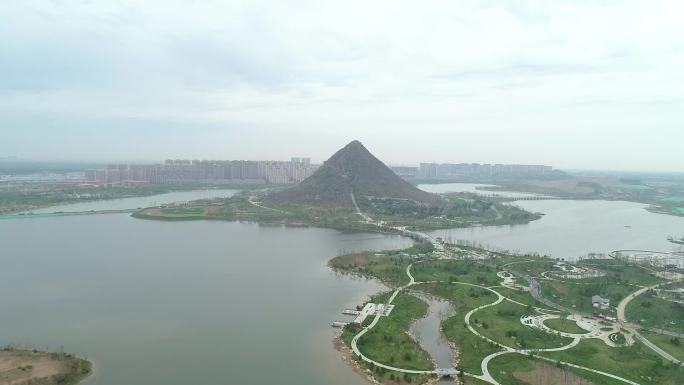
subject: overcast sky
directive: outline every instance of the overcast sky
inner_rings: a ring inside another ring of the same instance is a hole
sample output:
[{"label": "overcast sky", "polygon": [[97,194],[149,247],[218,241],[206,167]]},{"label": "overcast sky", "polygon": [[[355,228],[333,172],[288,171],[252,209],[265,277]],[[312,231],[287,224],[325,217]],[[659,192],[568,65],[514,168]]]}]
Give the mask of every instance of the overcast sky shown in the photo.
[{"label": "overcast sky", "polygon": [[227,159],[286,159],[300,154],[321,161],[350,140],[359,139],[380,158],[391,164],[413,164],[421,161],[460,162],[541,163],[563,168],[585,168],[684,171],[684,1],[637,1],[325,1],[41,1],[5,1],[0,8],[0,157],[14,155],[24,159],[112,160],[157,160],[167,158]]}]

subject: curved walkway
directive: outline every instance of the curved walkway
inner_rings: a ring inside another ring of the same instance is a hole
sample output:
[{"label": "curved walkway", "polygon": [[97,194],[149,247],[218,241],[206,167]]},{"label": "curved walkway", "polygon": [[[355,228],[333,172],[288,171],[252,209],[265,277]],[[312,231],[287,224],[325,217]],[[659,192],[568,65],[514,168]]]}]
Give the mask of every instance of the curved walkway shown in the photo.
[{"label": "curved walkway", "polygon": [[[501,355],[510,353],[527,354],[542,352],[554,352],[569,349],[577,345],[581,338],[575,337],[570,344],[555,348],[529,349],[516,349],[506,346],[483,335],[473,328],[470,322],[470,317],[479,310],[500,304],[504,300],[512,300],[504,296],[495,290],[484,286],[462,282],[452,282],[450,283],[472,286],[491,291],[498,297],[494,302],[480,306],[466,313],[465,322],[468,329],[477,336],[490,342],[504,350],[487,355],[481,362],[482,375],[477,375],[463,371],[461,371],[464,375],[482,380],[491,384],[500,385],[492,376],[488,367],[491,360]],[[358,349],[358,340],[374,327],[379,322],[381,314],[377,312],[371,323],[354,336],[351,342],[352,351],[364,361],[385,369],[403,373],[416,374],[455,375],[459,373],[458,368],[437,368],[433,370],[417,370],[400,368],[384,364],[366,356]],[[557,363],[609,377],[631,385],[642,385],[636,382],[605,372],[574,364],[567,362],[554,360],[550,358],[534,356],[539,359],[550,362]],[[427,282],[416,282],[410,270],[413,264],[409,264],[405,270],[410,282],[397,288],[388,299],[387,304],[391,304],[401,291],[417,284]],[[371,223],[382,226],[366,215],[355,205],[358,214]],[[431,237],[425,238],[434,244]],[[353,193],[352,198],[355,204]]]},{"label": "curved walkway", "polygon": [[671,362],[678,364],[682,364],[682,362],[647,339],[638,332],[638,326],[630,324],[626,319],[625,314],[626,308],[631,301],[640,295],[650,290],[677,281],[669,281],[661,283],[642,288],[630,294],[620,302],[617,308],[617,316],[618,322],[628,330],[632,331],[635,337],[645,345],[662,357]]}]

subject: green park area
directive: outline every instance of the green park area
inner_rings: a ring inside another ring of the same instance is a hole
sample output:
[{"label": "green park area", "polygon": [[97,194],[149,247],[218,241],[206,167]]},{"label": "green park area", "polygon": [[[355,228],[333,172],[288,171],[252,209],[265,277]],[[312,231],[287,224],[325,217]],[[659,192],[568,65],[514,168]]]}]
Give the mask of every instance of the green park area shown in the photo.
[{"label": "green park area", "polygon": [[[644,385],[679,385],[684,375],[684,371],[681,366],[677,366],[666,362],[651,350],[638,342],[631,346],[617,347],[610,347],[598,339],[587,339],[582,341],[575,347],[562,351],[541,353],[540,356],[584,366],[593,369],[613,374]],[[590,379],[601,379],[606,377],[596,373],[586,373]]]},{"label": "green park area", "polygon": [[[361,337],[358,342],[358,347],[366,356],[384,364],[408,369],[423,370],[430,370],[434,368],[428,353],[421,348],[419,344],[410,337],[406,332],[413,321],[424,316],[428,309],[427,304],[421,300],[405,293],[401,293],[394,299],[395,310],[386,317],[381,317],[377,324],[372,330]],[[374,365],[367,365],[374,372],[374,376],[393,382],[403,380],[407,382],[423,380],[429,376],[398,374]],[[349,346],[352,338],[361,330],[348,326],[343,330],[342,339]],[[370,299],[375,303],[383,303],[387,301],[391,293],[384,293]],[[369,316],[368,323],[373,320]]]},{"label": "green park area", "polygon": [[684,333],[684,305],[680,303],[658,298],[655,291],[649,291],[632,300],[628,305],[626,309],[626,318],[630,321],[634,322],[645,328],[658,328],[668,330],[677,333]]},{"label": "green park area", "polygon": [[534,328],[524,325],[520,321],[521,317],[534,314],[533,309],[513,303],[505,301],[500,304],[482,310],[476,313],[471,317],[471,321],[480,333],[485,336],[506,346],[518,349],[529,349],[552,348],[560,347],[572,343],[571,339],[559,336],[545,332],[540,329]]},{"label": "green park area", "polygon": [[584,334],[589,332],[579,327],[575,321],[564,317],[561,318],[556,318],[545,320],[544,324],[548,327],[555,330],[567,333],[576,334]]},{"label": "green park area", "polygon": [[[536,385],[559,384],[582,385],[611,385],[632,381],[640,385],[676,385],[684,376],[684,368],[671,363],[642,343],[633,339],[634,331],[628,326],[624,329],[607,320],[594,323],[592,332],[579,327],[575,320],[568,319],[569,312],[552,309],[547,302],[543,304],[522,286],[506,286],[497,273],[520,280],[512,271],[528,276],[551,272],[559,276],[563,273],[556,260],[544,257],[514,255],[449,244],[442,255],[423,243],[410,249],[341,255],[332,259],[329,264],[337,271],[358,274],[377,279],[399,292],[394,302],[395,307],[390,317],[381,316],[377,324],[359,338],[358,347],[365,356],[393,368],[432,370],[429,352],[418,342],[413,341],[408,331],[411,324],[425,314],[427,307],[421,300],[408,294],[419,292],[449,301],[454,311],[441,321],[441,332],[457,353],[455,371],[465,384],[487,383],[488,375],[501,385]],[[664,281],[656,275],[658,267],[638,265],[623,259],[590,260],[575,263],[576,268],[593,269],[601,273],[588,278],[574,279],[539,279],[542,291],[553,293],[552,301],[575,307],[582,311],[591,311],[591,295],[601,293],[617,303],[643,286]],[[381,383],[426,382],[435,377],[428,374],[408,375],[362,362]],[[644,331],[643,335],[666,352],[680,358],[684,355],[679,339]],[[346,326],[342,335],[344,343],[351,346],[352,337],[363,330]],[[647,294],[636,298],[628,309],[640,305],[641,300],[657,302]],[[668,309],[662,318],[683,319],[681,314]],[[384,293],[372,301],[386,301],[391,293]],[[579,335],[573,338],[561,336],[551,330]],[[663,312],[662,304],[654,304],[650,309]],[[480,259],[463,259],[467,255],[487,256]],[[646,318],[658,320],[653,314],[642,314]],[[448,258],[443,255],[458,255],[459,259]],[[603,333],[601,338],[596,338],[596,333]]]},{"label": "green park area", "polygon": [[[193,212],[179,213],[172,207],[142,209],[133,215],[138,218],[163,220],[167,219],[180,220],[212,219],[306,226],[323,227],[349,231],[381,231],[378,226],[368,223],[359,215],[354,207],[348,205],[328,206],[288,202],[273,202],[266,196],[243,191],[229,198],[198,202],[189,202],[185,206],[202,211],[198,214]],[[482,198],[466,205],[460,200],[446,200],[437,205],[419,205],[409,208],[402,206],[408,203],[402,200],[382,199],[381,203],[371,204],[359,197],[360,204],[365,212],[384,223],[382,232],[393,232],[392,226],[404,226],[411,229],[424,230],[482,225],[499,225],[525,223],[540,218],[536,215],[516,207],[486,200]]]}]

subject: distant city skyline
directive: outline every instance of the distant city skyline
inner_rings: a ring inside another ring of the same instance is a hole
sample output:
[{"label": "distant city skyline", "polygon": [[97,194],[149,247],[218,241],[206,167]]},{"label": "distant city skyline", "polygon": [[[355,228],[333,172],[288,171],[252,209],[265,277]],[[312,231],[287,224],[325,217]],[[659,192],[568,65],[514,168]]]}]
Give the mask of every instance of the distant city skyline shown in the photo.
[{"label": "distant city skyline", "polygon": [[610,2],[559,1],[549,2],[488,2],[464,0],[427,7],[415,2],[389,1],[274,2],[270,1],[190,2],[177,0],[104,2],[28,0],[4,4],[0,11],[0,157],[15,156],[21,159],[117,162],[153,162],[173,156],[191,159],[288,159],[289,154],[303,153],[319,164],[347,142],[357,138],[388,165],[413,165],[423,162],[548,164],[560,169],[601,169],[647,171],[684,171],[684,157],[678,156],[684,137],[684,43],[683,2],[665,0]]}]

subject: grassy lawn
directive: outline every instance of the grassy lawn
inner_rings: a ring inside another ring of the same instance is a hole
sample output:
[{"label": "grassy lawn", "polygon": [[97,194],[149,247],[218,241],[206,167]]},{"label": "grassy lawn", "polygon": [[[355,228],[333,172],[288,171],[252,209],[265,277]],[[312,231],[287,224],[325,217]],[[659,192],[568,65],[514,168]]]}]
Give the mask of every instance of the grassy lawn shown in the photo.
[{"label": "grassy lawn", "polygon": [[[393,302],[395,308],[388,317],[382,317],[373,329],[364,335],[358,342],[358,347],[364,355],[384,364],[407,369],[424,370],[432,370],[434,366],[429,356],[407,333],[410,325],[414,320],[423,317],[429,308],[426,303],[415,297],[405,293],[400,293]],[[343,334],[343,341],[350,345],[352,337],[360,330],[346,327]],[[373,302],[385,302],[391,293],[384,293],[383,295],[373,298]]]},{"label": "grassy lawn", "polygon": [[205,211],[205,207],[173,207],[161,209],[161,213],[164,215],[175,216],[184,216],[188,215],[192,216],[201,215]]},{"label": "grassy lawn", "polygon": [[459,368],[474,374],[481,374],[481,362],[484,357],[500,350],[499,348],[472,333],[465,327],[464,318],[466,313],[472,309],[496,300],[496,296],[490,291],[459,284],[423,284],[412,287],[414,288],[447,299],[453,304],[456,314],[443,322],[442,330],[447,339],[455,344],[459,352]]},{"label": "grassy lawn", "polygon": [[464,385],[489,385],[491,384],[487,382],[479,379],[466,376],[461,377],[461,383]]},{"label": "grassy lawn", "polygon": [[544,322],[545,325],[550,328],[556,330],[563,332],[577,334],[585,334],[590,332],[579,327],[575,321],[565,318],[556,318],[554,319],[549,319]]},{"label": "grassy lawn", "polygon": [[545,259],[540,259],[532,261],[518,263],[505,267],[520,272],[525,273],[532,276],[539,276],[543,272],[551,270],[555,270],[553,266],[556,262],[555,260]]},{"label": "grassy lawn", "polygon": [[625,315],[628,320],[635,322],[646,328],[651,328],[655,327],[670,330],[679,333],[684,333],[684,305],[679,304],[653,296],[651,292],[647,292],[637,297],[630,302],[626,308]]},{"label": "grassy lawn", "polygon": [[502,355],[493,359],[490,363],[489,369],[495,379],[503,385],[617,385],[616,381],[603,375],[595,374],[585,370],[577,369],[541,360],[525,355],[513,353]]},{"label": "grassy lawn", "polygon": [[543,295],[550,300],[563,306],[577,310],[586,313],[591,313],[593,310],[591,299],[592,295],[598,295],[610,299],[611,305],[615,306],[625,297],[637,289],[630,285],[615,283],[606,280],[602,282],[596,282],[585,284],[562,282],[550,280],[541,281],[542,291]]},{"label": "grassy lawn", "polygon": [[641,331],[640,334],[654,344],[676,358],[683,362],[684,362],[684,338],[679,338],[645,331]]},{"label": "grassy lawn", "polygon": [[498,292],[502,295],[506,297],[529,306],[539,307],[544,309],[548,308],[542,304],[532,297],[529,291],[521,291],[504,287],[497,287],[492,289]]},{"label": "grassy lawn", "polygon": [[439,281],[462,282],[471,283],[486,286],[498,285],[502,279],[496,276],[496,271],[493,267],[484,265],[471,260],[436,260],[414,265],[412,269],[412,273],[416,281]]},{"label": "grassy lawn", "polygon": [[523,325],[520,321],[521,316],[533,313],[528,308],[506,301],[498,305],[484,309],[473,314],[470,319],[476,330],[491,339],[509,347],[521,349],[547,348],[560,347],[573,341],[569,338],[562,337]]},{"label": "grassy lawn", "polygon": [[350,254],[339,256],[330,260],[329,265],[336,269],[359,274],[375,278],[392,287],[400,286],[408,283],[409,279],[406,273],[406,268],[414,261],[409,257],[403,257],[396,255],[387,255],[391,252],[383,252],[379,253],[373,252],[363,252],[365,253]]},{"label": "grassy lawn", "polygon": [[665,363],[660,357],[655,355],[651,350],[639,343],[626,347],[611,348],[598,339],[588,339],[580,342],[578,346],[563,351],[540,353],[540,355],[554,359],[568,362],[617,375],[639,383],[643,385],[681,385],[684,377],[684,368]]},{"label": "grassy lawn", "polygon": [[613,282],[627,284],[647,286],[666,281],[654,275],[648,270],[636,265],[628,263],[624,261],[613,259],[585,259],[577,264],[582,265],[606,272],[606,277],[598,278],[592,278],[578,281],[583,282],[589,282],[592,280],[603,280],[608,279]]}]

